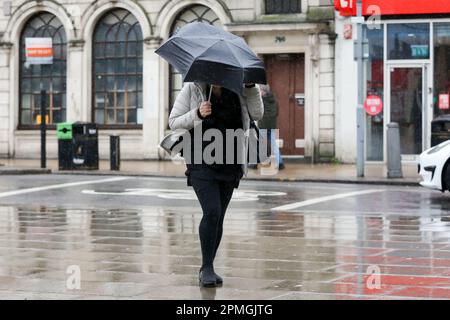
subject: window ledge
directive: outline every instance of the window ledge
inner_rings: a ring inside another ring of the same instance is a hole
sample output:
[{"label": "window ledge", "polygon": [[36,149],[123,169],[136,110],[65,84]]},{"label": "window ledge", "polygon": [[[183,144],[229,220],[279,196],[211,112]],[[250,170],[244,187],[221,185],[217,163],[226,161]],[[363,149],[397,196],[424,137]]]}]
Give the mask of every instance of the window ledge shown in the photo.
[{"label": "window ledge", "polygon": [[[100,129],[99,127],[99,134],[100,136],[105,135],[112,135],[137,136],[141,136],[143,133],[143,129],[135,128],[137,129]],[[23,128],[19,128],[14,131],[14,135],[17,136],[27,137],[28,136],[35,136],[40,134],[40,130],[32,128],[28,129]],[[49,137],[53,135],[54,133],[56,137],[56,129],[47,129],[47,136]]]}]

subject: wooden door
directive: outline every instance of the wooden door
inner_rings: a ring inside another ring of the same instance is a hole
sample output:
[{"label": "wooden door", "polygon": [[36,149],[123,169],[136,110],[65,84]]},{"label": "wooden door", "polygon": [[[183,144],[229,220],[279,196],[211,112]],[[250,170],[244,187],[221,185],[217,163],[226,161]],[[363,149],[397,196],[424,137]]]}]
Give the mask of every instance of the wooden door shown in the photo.
[{"label": "wooden door", "polygon": [[265,59],[268,81],[277,100],[279,105],[278,126],[280,133],[280,139],[282,139],[282,146],[281,151],[283,155],[291,155],[304,156],[304,109],[304,105],[298,104],[295,98],[296,94],[305,94],[304,76],[305,64],[304,54],[283,54],[281,55],[266,55]]}]

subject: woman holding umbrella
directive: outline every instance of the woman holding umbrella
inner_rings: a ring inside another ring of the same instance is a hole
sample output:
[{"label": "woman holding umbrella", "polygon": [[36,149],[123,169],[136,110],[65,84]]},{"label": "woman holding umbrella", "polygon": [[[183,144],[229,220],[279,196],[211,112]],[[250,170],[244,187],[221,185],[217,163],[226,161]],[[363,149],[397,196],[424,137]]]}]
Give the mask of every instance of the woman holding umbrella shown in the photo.
[{"label": "woman holding umbrella", "polygon": [[[223,155],[223,160],[218,163],[208,164],[204,162],[187,164],[188,185],[193,187],[203,211],[203,216],[199,228],[202,256],[202,265],[199,275],[200,284],[207,287],[219,285],[223,282],[222,278],[215,273],[213,263],[222,238],[224,217],[234,189],[238,187],[241,179],[246,171],[246,161],[239,161],[237,155],[244,154],[248,147],[248,139],[233,139],[233,141],[227,141],[226,129],[238,129],[249,130],[250,120],[260,120],[263,115],[263,106],[260,94],[259,88],[253,84],[245,85],[243,95],[239,96],[235,93],[223,87],[215,86],[211,87],[207,85],[196,83],[186,83],[175,102],[169,118],[169,125],[172,130],[179,129],[190,130],[201,123],[203,132],[209,129],[217,129],[222,133],[224,150]],[[226,162],[228,150],[231,143],[235,155],[233,163]],[[212,90],[211,101],[203,101],[208,89]],[[244,140],[244,145],[239,143]]]},{"label": "woman holding umbrella", "polygon": [[[166,42],[157,52],[181,72],[185,83],[174,104],[169,117],[169,125],[172,130],[183,129],[189,131],[191,136],[191,150],[195,149],[194,145],[201,145],[202,152],[212,142],[203,140],[203,133],[211,129],[221,133],[223,151],[221,156],[215,154],[213,163],[202,158],[197,164],[192,158],[185,155],[187,170],[188,185],[193,187],[202,208],[203,214],[199,229],[202,257],[202,264],[199,274],[200,285],[207,287],[214,287],[223,283],[223,279],[214,271],[214,260],[222,238],[224,217],[234,191],[239,185],[241,179],[247,171],[248,149],[250,122],[260,120],[263,116],[264,110],[259,88],[255,83],[265,83],[265,71],[262,63],[251,51],[242,39],[215,27],[202,23],[191,23],[179,30],[177,34]],[[202,141],[198,141],[193,131],[201,125]],[[233,137],[226,134],[227,130],[232,130],[236,133],[241,132],[242,137]]]}]

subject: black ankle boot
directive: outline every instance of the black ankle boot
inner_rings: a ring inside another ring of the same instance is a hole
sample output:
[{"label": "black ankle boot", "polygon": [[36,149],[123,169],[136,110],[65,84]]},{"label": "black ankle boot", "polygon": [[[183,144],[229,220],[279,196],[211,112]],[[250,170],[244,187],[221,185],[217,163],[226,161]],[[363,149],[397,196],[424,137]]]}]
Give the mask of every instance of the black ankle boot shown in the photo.
[{"label": "black ankle boot", "polygon": [[216,280],[216,284],[218,285],[222,285],[223,283],[223,278],[221,277],[216,273],[215,274]]},{"label": "black ankle boot", "polygon": [[207,267],[205,268],[201,268],[199,272],[199,282],[202,287],[215,287],[217,282],[216,275],[213,268],[211,267]]}]

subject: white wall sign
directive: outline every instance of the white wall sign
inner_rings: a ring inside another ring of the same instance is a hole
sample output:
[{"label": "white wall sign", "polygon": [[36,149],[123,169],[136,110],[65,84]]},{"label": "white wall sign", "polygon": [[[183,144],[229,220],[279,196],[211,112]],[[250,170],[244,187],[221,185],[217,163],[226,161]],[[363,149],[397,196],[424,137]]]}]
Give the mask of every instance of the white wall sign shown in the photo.
[{"label": "white wall sign", "polygon": [[25,38],[26,52],[26,65],[41,64],[53,64],[53,51],[52,38]]}]

